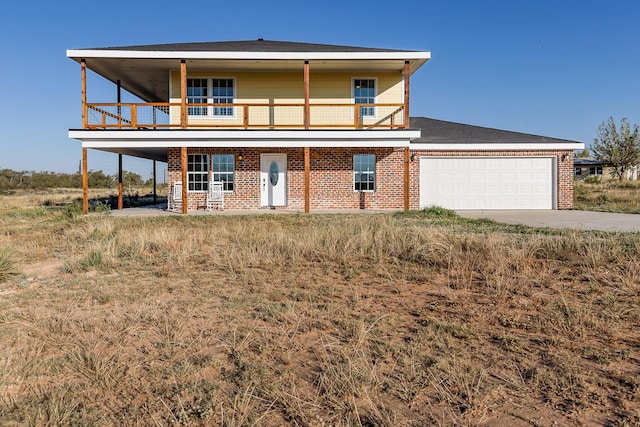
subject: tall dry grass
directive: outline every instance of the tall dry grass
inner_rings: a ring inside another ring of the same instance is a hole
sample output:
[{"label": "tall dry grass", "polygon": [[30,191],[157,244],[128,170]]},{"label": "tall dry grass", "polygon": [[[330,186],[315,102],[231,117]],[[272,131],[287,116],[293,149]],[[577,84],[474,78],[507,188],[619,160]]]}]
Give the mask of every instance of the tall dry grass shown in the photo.
[{"label": "tall dry grass", "polygon": [[630,213],[640,213],[640,181],[629,181],[625,180],[621,181],[614,179],[602,179],[604,180],[582,181],[576,181],[574,184],[575,209],[613,212]]},{"label": "tall dry grass", "polygon": [[[0,193],[0,212],[5,212],[17,209],[29,209],[43,206],[44,205],[53,205],[61,203],[68,203],[74,200],[82,198],[83,194],[82,189],[73,189],[57,188],[55,189],[33,190],[13,190],[9,192]],[[89,189],[89,198],[106,197],[113,193],[113,190],[107,189]]]},{"label": "tall dry grass", "polygon": [[533,425],[596,423],[631,425],[638,422],[640,383],[637,369],[640,280],[639,241],[637,234],[538,231],[427,213],[380,215],[116,218],[106,215],[75,217],[47,210],[30,216],[27,209],[0,218],[1,246],[12,247],[13,273],[0,279],[0,409],[0,423],[22,425],[384,425],[479,425],[491,421],[510,422],[516,417]]}]

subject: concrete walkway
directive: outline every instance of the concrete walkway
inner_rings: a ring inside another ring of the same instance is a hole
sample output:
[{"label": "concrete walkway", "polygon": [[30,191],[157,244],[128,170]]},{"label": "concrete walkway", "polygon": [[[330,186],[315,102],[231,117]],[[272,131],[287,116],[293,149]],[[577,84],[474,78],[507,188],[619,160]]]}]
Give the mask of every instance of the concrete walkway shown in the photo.
[{"label": "concrete walkway", "polygon": [[545,227],[559,229],[572,229],[623,232],[640,232],[640,214],[627,214],[571,210],[469,210],[467,211],[456,211],[460,216],[468,218],[487,218],[502,223],[535,227]]}]

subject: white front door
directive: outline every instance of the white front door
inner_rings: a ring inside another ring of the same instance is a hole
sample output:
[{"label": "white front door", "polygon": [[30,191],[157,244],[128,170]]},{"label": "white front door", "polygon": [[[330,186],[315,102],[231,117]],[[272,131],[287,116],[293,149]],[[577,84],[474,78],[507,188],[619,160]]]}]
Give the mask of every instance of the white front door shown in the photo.
[{"label": "white front door", "polygon": [[286,177],[287,158],[286,154],[261,154],[261,206],[286,206]]}]

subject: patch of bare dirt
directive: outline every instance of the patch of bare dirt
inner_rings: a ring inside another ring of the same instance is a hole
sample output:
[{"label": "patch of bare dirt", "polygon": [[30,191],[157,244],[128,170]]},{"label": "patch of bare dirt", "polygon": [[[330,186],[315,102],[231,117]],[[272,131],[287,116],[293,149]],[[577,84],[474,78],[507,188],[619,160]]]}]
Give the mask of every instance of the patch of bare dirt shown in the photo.
[{"label": "patch of bare dirt", "polygon": [[20,269],[23,274],[29,278],[40,279],[51,279],[61,274],[64,263],[58,259],[47,259],[43,261],[23,265]]}]

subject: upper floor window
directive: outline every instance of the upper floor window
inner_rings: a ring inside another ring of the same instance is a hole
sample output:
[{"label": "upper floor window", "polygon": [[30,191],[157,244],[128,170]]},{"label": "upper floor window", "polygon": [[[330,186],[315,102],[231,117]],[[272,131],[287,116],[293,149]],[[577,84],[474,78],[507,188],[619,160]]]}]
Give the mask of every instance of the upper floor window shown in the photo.
[{"label": "upper floor window", "polygon": [[[204,78],[187,78],[187,104],[233,104],[235,96],[235,80],[232,78],[214,78],[210,79]],[[211,107],[203,106],[189,106],[188,111],[189,116],[214,117],[234,117],[234,108],[218,106]]]},{"label": "upper floor window", "polygon": [[[208,79],[187,79],[187,104],[204,104],[208,102]],[[202,106],[198,107],[188,107],[188,114],[194,116],[204,116],[208,115],[207,111],[207,107]]]},{"label": "upper floor window", "polygon": [[[212,79],[213,98],[212,102],[215,104],[233,104],[234,96],[234,83],[233,79]],[[213,107],[213,116],[233,116],[233,107]]]},{"label": "upper floor window", "polygon": [[[376,90],[376,79],[353,79],[353,95],[355,104],[375,104]],[[375,116],[375,107],[361,107],[360,113],[362,117],[370,117]]]},{"label": "upper floor window", "polygon": [[212,167],[213,181],[216,182],[222,182],[224,191],[234,191],[234,156],[231,154],[227,154],[215,155],[214,153]]},{"label": "upper floor window", "polygon": [[208,155],[202,154],[188,154],[187,174],[188,190],[191,191],[208,191]]},{"label": "upper floor window", "polygon": [[375,154],[356,154],[354,157],[354,190],[362,192],[365,191],[375,191]]}]

